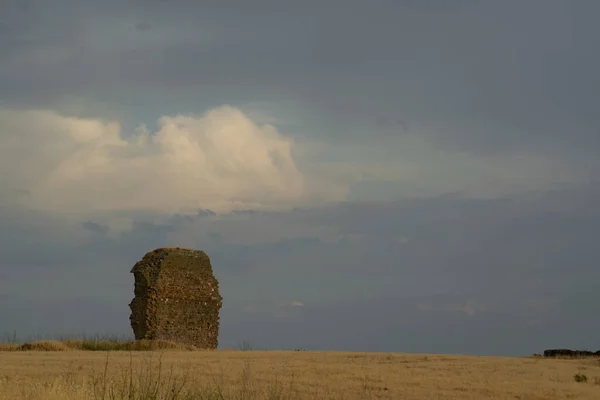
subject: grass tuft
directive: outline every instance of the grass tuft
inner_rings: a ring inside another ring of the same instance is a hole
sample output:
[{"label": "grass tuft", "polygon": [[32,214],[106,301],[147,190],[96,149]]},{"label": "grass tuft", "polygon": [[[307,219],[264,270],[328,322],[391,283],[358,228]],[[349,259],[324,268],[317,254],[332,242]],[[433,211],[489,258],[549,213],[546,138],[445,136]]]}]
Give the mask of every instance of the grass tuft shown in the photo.
[{"label": "grass tuft", "polygon": [[66,351],[72,349],[68,345],[62,342],[54,340],[43,340],[30,343],[25,343],[16,347],[15,350],[22,351]]},{"label": "grass tuft", "polygon": [[0,351],[14,351],[18,349],[19,345],[14,343],[0,343]]}]

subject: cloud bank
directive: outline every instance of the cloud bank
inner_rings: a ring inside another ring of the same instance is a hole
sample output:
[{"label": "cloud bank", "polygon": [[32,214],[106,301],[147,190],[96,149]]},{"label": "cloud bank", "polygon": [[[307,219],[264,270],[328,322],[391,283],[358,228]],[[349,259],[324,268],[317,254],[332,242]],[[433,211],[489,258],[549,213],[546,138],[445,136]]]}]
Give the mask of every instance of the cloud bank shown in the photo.
[{"label": "cloud bank", "polygon": [[229,105],[208,110],[204,115],[186,115],[164,116],[159,119],[157,131],[151,133],[143,124],[129,137],[125,137],[118,122],[66,117],[50,111],[31,110],[27,111],[0,110],[0,165],[3,172],[1,186],[9,188],[9,194],[3,201],[24,202],[38,210],[75,213],[84,212],[106,212],[136,210],[164,212],[187,212],[208,209],[218,212],[250,209],[259,210],[284,208],[307,203],[314,199],[338,201],[345,198],[344,187],[328,186],[317,187],[299,171],[292,156],[293,141],[269,124],[259,125],[238,109]]}]

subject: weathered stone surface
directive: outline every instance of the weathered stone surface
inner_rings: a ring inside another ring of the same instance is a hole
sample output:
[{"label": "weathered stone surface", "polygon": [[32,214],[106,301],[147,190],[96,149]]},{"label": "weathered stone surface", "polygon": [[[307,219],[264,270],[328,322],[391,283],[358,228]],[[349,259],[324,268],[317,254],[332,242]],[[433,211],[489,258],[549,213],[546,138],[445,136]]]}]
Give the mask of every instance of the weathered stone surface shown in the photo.
[{"label": "weathered stone surface", "polygon": [[199,250],[175,248],[160,248],[146,254],[131,270],[135,278],[134,298],[129,305],[131,310],[130,321],[136,340],[146,339],[153,340],[168,340],[191,345],[204,349],[214,349],[218,346],[219,312],[222,306],[222,298],[219,293],[218,282],[214,276],[210,260],[207,254]]}]

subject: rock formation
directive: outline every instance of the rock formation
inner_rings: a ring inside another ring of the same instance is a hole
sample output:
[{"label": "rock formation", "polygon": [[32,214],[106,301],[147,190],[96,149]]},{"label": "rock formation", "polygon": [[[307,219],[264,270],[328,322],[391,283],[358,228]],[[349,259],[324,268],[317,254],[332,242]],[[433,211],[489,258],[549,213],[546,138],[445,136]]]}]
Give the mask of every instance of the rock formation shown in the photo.
[{"label": "rock formation", "polygon": [[557,349],[550,349],[544,351],[544,357],[600,357],[600,350],[595,352],[584,350]]},{"label": "rock formation", "polygon": [[214,276],[209,257],[204,251],[176,248],[160,248],[148,253],[129,271],[134,274],[135,282],[134,297],[129,306],[131,311],[130,321],[136,340],[146,339],[153,340],[168,340],[195,346],[202,349],[214,349],[218,346],[219,312],[223,302],[218,289],[218,282]]}]

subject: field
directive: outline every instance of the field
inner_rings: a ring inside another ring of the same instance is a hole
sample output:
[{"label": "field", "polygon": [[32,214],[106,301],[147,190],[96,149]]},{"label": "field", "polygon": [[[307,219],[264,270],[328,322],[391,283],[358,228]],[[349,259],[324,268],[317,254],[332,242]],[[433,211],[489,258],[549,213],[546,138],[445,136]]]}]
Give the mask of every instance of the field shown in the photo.
[{"label": "field", "polygon": [[600,361],[596,359],[561,359],[458,356],[419,354],[316,352],[302,351],[193,351],[177,349],[146,351],[97,351],[75,350],[73,343],[68,346],[58,342],[48,342],[38,347],[43,350],[18,351],[6,345],[0,353],[0,400],[39,399],[66,400],[77,399],[363,399],[600,399]]}]

